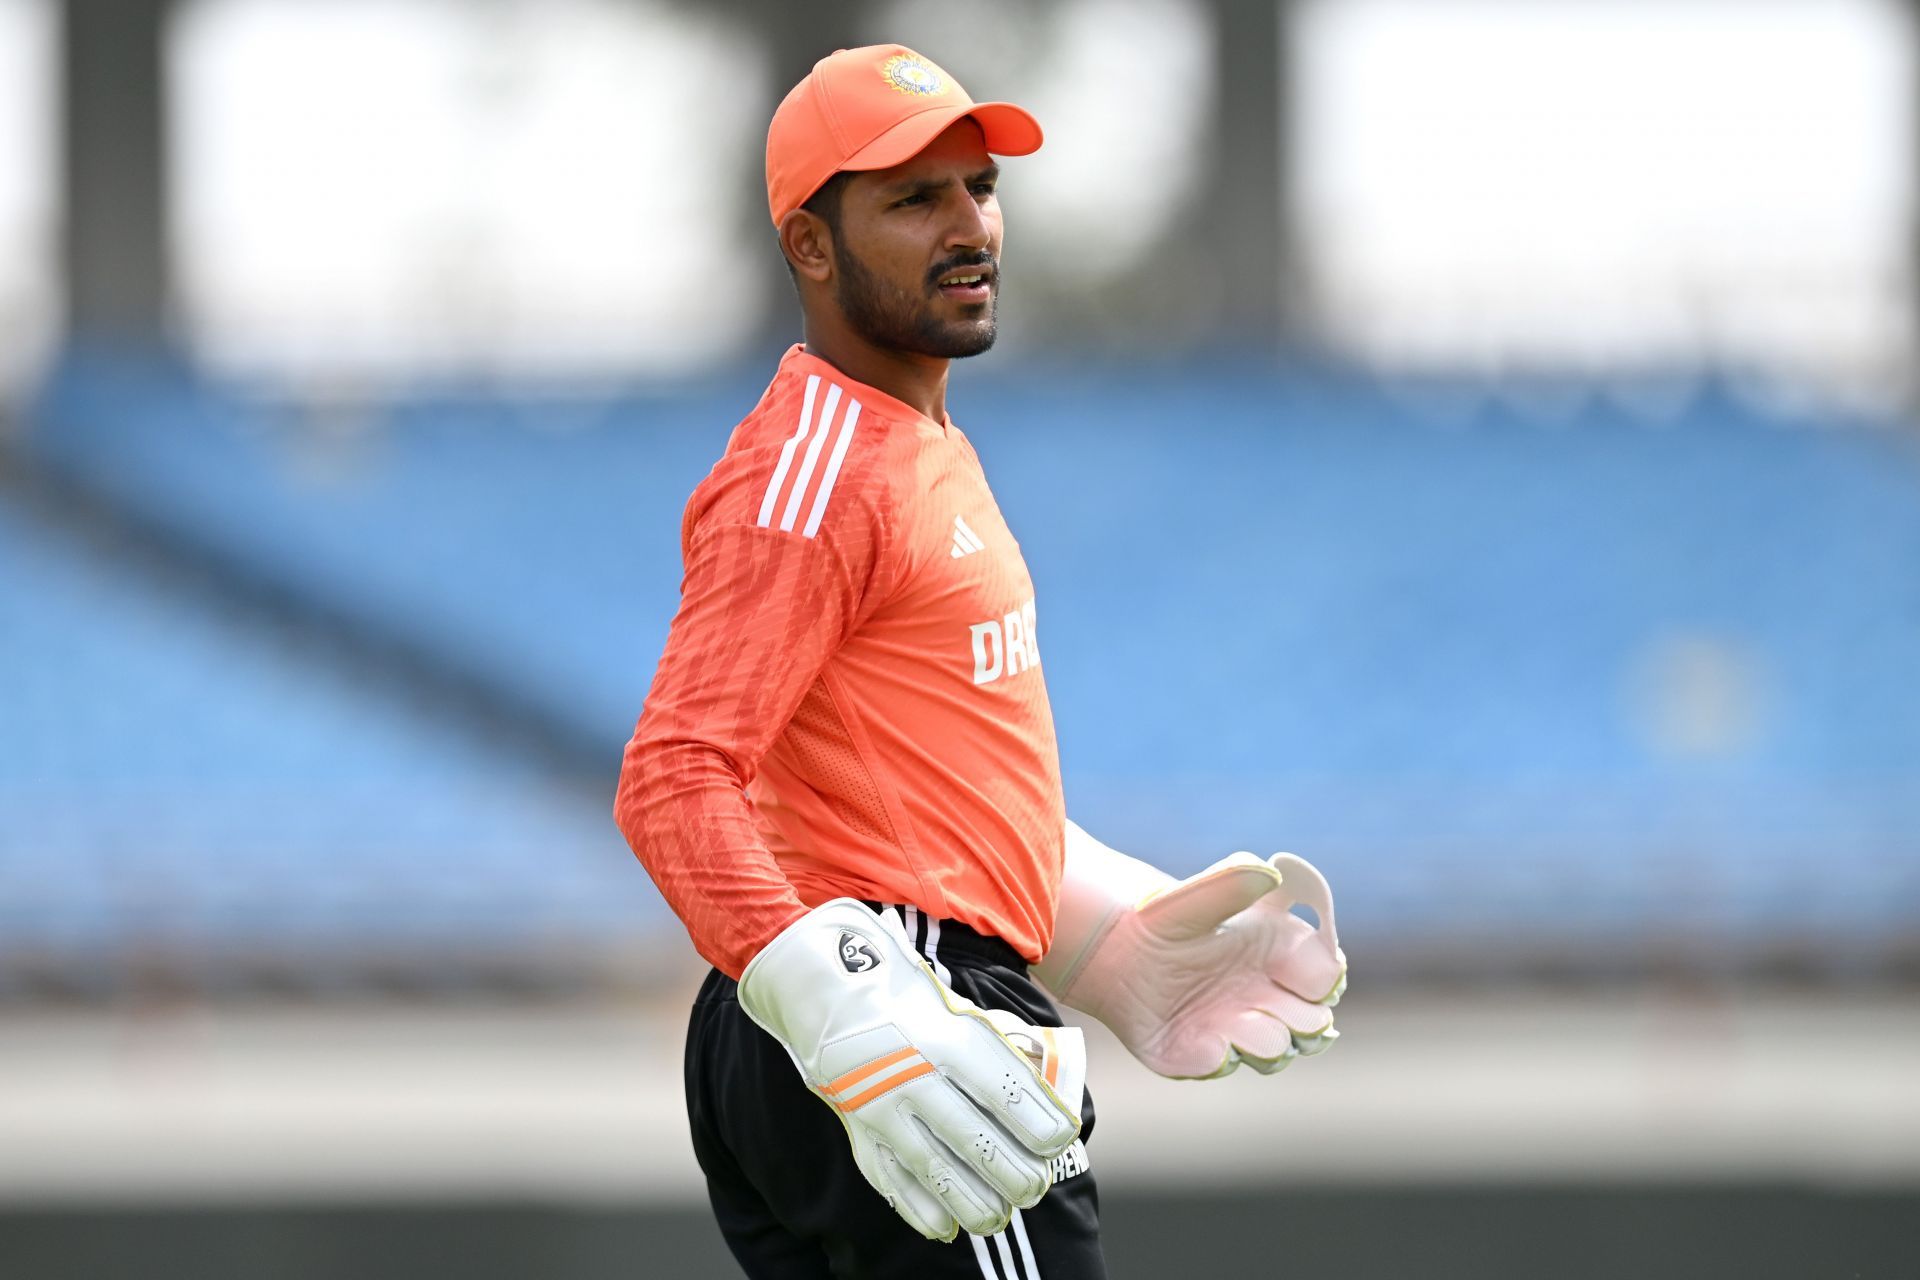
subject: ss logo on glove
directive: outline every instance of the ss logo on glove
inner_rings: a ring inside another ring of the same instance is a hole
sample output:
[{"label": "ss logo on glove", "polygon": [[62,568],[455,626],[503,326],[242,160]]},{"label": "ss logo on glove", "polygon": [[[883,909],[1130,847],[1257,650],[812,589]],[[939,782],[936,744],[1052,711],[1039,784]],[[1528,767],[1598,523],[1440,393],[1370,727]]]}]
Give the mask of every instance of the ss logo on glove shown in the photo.
[{"label": "ss logo on glove", "polygon": [[839,954],[844,968],[851,973],[864,973],[878,967],[881,962],[879,957],[866,943],[850,932],[842,932],[839,941]]}]

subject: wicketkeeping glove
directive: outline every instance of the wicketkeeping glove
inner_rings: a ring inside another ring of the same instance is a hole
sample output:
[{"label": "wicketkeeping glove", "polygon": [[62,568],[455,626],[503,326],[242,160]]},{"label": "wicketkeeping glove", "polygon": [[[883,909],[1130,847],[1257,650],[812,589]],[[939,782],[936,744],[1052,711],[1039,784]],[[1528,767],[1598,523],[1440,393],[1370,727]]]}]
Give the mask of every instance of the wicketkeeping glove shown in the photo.
[{"label": "wicketkeeping glove", "polygon": [[738,984],[739,1003],[753,1020],[784,1044],[809,1086],[836,1111],[847,1129],[859,1170],[904,1220],[929,1239],[952,1240],[959,1227],[987,1236],[1006,1226],[1015,1207],[1031,1207],[1051,1186],[1051,1159],[1069,1147],[1079,1132],[1078,1095],[1084,1076],[1083,1054],[1072,1031],[1028,1027],[1002,1011],[988,1015],[946,987],[910,948],[898,919],[850,899],[837,899],[815,908],[784,930],[749,963]]},{"label": "wicketkeeping glove", "polygon": [[[1184,881],[1111,849],[1068,823],[1066,868],[1053,944],[1034,973],[1060,1000],[1105,1022],[1137,1058],[1162,1076],[1205,1079],[1228,1074],[1244,1061],[1265,1074],[1283,1069],[1295,1056],[1322,1053],[1337,1037],[1331,1012],[1346,986],[1346,959],[1338,944],[1331,890],[1321,873],[1305,860],[1284,852],[1266,860],[1238,852]],[[1295,902],[1311,907],[1319,918],[1317,929],[1288,910]]]}]

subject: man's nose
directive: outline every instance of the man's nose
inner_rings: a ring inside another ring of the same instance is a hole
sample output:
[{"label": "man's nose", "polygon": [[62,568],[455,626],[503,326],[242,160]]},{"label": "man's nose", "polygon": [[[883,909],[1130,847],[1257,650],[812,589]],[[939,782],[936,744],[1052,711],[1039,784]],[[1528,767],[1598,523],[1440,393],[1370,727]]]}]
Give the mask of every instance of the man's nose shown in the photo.
[{"label": "man's nose", "polygon": [[993,229],[986,211],[972,196],[972,191],[963,190],[956,213],[949,226],[947,237],[947,246],[982,249],[991,244]]}]

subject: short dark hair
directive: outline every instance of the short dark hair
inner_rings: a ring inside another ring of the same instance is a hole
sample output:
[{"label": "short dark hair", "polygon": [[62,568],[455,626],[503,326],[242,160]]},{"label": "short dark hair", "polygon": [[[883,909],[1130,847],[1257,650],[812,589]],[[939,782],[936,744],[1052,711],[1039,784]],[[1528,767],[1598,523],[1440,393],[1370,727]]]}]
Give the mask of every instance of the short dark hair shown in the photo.
[{"label": "short dark hair", "polygon": [[[852,172],[843,170],[835,173],[799,207],[819,216],[827,224],[837,241],[841,228],[840,221],[844,191],[852,176]],[[786,261],[787,269],[797,285],[797,276],[791,262]]]}]

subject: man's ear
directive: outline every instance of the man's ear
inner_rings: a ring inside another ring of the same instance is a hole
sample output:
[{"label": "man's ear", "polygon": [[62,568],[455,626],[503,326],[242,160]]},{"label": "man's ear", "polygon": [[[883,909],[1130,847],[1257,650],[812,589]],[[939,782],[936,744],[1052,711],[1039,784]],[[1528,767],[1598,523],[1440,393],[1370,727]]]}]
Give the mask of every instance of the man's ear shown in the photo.
[{"label": "man's ear", "polygon": [[822,284],[831,277],[833,260],[832,249],[832,230],[824,219],[803,208],[788,212],[777,231],[781,249],[797,276]]}]

